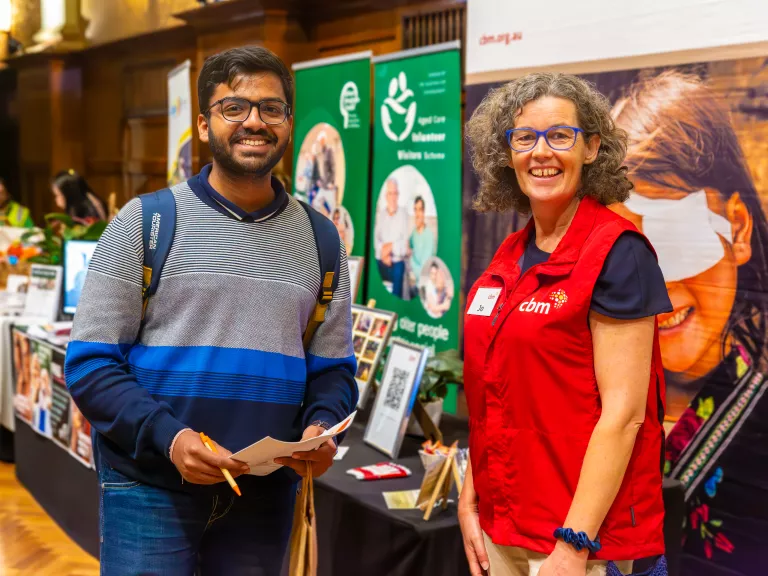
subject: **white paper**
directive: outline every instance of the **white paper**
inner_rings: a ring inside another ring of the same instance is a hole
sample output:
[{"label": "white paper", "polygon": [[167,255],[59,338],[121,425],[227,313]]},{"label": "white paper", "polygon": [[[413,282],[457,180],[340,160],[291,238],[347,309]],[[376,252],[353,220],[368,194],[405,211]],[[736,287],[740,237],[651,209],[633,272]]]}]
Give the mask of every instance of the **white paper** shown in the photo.
[{"label": "white paper", "polygon": [[339,447],[336,454],[333,459],[336,461],[339,461],[343,459],[350,447],[346,446],[342,446],[340,447]]},{"label": "white paper", "polygon": [[471,315],[490,316],[494,308],[494,306],[501,292],[501,288],[479,288],[476,293],[468,311],[467,314]]},{"label": "white paper", "polygon": [[62,277],[62,267],[37,264],[32,264],[30,271],[30,279],[25,306],[24,315],[39,318],[44,322],[53,322],[57,319]]},{"label": "white paper", "polygon": [[260,476],[266,476],[283,466],[274,462],[275,458],[291,457],[294,452],[301,452],[315,450],[329,439],[348,429],[357,413],[355,411],[341,422],[317,437],[297,442],[286,442],[274,439],[268,436],[257,442],[232,455],[231,458],[249,465],[251,475]]}]

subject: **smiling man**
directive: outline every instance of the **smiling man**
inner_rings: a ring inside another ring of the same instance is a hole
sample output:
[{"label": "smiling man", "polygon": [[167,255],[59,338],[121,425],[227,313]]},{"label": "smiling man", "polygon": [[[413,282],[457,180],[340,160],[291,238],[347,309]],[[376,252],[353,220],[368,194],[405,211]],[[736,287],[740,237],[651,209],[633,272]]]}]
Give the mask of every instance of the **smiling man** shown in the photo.
[{"label": "smiling man", "polygon": [[[270,174],[284,153],[291,138],[293,86],[289,71],[278,57],[264,48],[246,47],[214,55],[205,61],[198,82],[200,140],[209,144],[214,160],[197,175],[172,188],[178,213],[175,234],[156,294],[151,298],[142,322],[142,211],[139,199],[129,202],[107,228],[94,255],[81,298],[66,361],[66,382],[77,405],[95,428],[96,461],[101,485],[101,574],[227,574],[271,576],[279,574],[289,536],[298,477],[311,460],[315,477],[330,467],[336,448],[332,440],[317,450],[279,461],[284,467],[265,477],[241,476],[237,481],[243,497],[234,496],[220,469],[227,469],[236,477],[250,471],[227,456],[268,435],[288,442],[318,435],[350,413],[358,403],[351,335],[350,286],[343,244],[336,238],[341,255],[339,284],[325,317],[305,353],[302,338],[322,284],[316,241],[307,211]],[[203,431],[217,443],[218,454],[207,451],[198,434]]]}]

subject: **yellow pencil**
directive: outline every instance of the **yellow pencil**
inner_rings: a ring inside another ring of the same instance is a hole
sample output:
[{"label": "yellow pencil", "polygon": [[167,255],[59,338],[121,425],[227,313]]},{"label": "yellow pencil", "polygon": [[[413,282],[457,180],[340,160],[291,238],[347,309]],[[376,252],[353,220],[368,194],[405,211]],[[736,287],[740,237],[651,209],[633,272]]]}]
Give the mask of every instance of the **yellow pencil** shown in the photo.
[{"label": "yellow pencil", "polygon": [[[237,484],[231,474],[227,469],[221,468],[220,469],[229,484],[237,495],[241,497],[241,492]],[[209,437],[208,437],[202,432],[200,432],[200,436],[202,441],[207,448],[213,453],[217,453],[217,451]]]}]

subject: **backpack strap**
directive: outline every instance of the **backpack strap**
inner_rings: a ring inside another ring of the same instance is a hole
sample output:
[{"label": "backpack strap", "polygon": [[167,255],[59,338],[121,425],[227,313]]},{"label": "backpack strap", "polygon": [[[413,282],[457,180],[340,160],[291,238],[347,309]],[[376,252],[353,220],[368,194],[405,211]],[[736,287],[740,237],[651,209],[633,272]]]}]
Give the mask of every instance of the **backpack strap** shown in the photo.
[{"label": "backpack strap", "polygon": [[144,319],[149,299],[157,290],[163,266],[170,251],[175,233],[176,219],[176,205],[174,196],[171,190],[167,188],[159,191],[139,196],[142,207],[142,230],[144,259],[143,263],[142,308],[142,320]]},{"label": "backpack strap", "polygon": [[327,308],[338,285],[341,258],[340,239],[338,232],[332,221],[304,202],[298,201],[307,213],[312,227],[318,254],[321,273],[321,285],[316,306],[310,318],[303,337],[303,345],[306,352],[318,327],[325,319]]}]

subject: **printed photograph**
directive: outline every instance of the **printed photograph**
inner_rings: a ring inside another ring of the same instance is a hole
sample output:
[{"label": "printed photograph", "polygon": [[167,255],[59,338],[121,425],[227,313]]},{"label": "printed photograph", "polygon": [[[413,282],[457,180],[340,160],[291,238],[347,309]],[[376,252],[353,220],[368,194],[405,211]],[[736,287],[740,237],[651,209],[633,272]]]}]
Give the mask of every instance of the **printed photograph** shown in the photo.
[{"label": "printed photograph", "polygon": [[376,263],[382,281],[387,291],[404,300],[410,300],[418,296],[418,281],[426,261],[437,253],[438,214],[432,191],[426,179],[414,166],[406,165],[395,169],[386,179],[380,191],[376,208],[374,239]]},{"label": "printed photograph", "polygon": [[351,254],[354,243],[354,228],[350,214],[345,207],[340,205],[333,209],[331,219],[334,224],[345,247],[347,255]]},{"label": "printed photograph", "polygon": [[360,361],[358,365],[358,369],[356,374],[356,378],[366,382],[371,378],[372,374],[372,362]]},{"label": "printed photograph", "polygon": [[[666,382],[666,435],[665,475],[683,482],[687,504],[682,553],[694,559],[691,570],[697,574],[748,574],[763,560],[762,548],[755,535],[755,502],[766,501],[764,450],[765,423],[768,419],[768,371],[768,153],[768,58],[760,57],[582,75],[609,99],[615,123],[629,134],[625,165],[634,188],[627,203],[612,205],[612,209],[632,222],[654,247],[673,309],[658,316],[659,341]],[[526,223],[516,215],[468,215],[464,225],[468,231],[466,287],[472,286],[506,236]],[[471,114],[484,95],[497,85],[488,84],[467,89],[467,115]],[[465,202],[475,194],[476,186],[468,179]]]},{"label": "printed photograph", "polygon": [[362,335],[354,335],[353,340],[353,347],[355,355],[358,356],[362,353],[366,342],[366,337]]},{"label": "printed photograph", "polygon": [[[347,262],[348,262],[350,285],[353,304],[357,299],[357,295],[360,287],[360,283],[364,264],[364,258],[352,256],[348,256]],[[355,323],[353,320],[353,327]]]},{"label": "printed photograph", "polygon": [[440,318],[450,309],[454,296],[454,285],[452,277],[445,263],[436,256],[428,260],[422,269],[419,284],[419,293],[423,307],[431,318]]},{"label": "printed photograph", "polygon": [[91,466],[92,456],[91,426],[87,419],[82,415],[75,402],[70,402],[71,415],[70,416],[71,428],[70,447],[70,453],[87,466]]},{"label": "printed photograph", "polygon": [[359,313],[355,311],[353,311],[352,314],[352,324],[353,330],[357,323],[359,317]]},{"label": "printed photograph", "polygon": [[374,317],[371,313],[367,313],[363,314],[358,323],[356,330],[358,332],[367,334],[370,330],[374,321]]},{"label": "printed photograph", "polygon": [[[51,365],[52,349],[45,345],[34,342],[33,347],[34,351],[31,358],[31,372],[33,380],[33,405],[32,424],[35,431],[47,437],[51,437],[51,413],[53,401],[53,396],[51,372]],[[34,382],[35,377],[38,382]]]},{"label": "printed photograph", "polygon": [[374,340],[369,340],[366,345],[364,350],[363,357],[367,360],[375,360],[378,351],[380,347],[381,343]]},{"label": "printed photograph", "polygon": [[302,142],[296,163],[294,179],[296,197],[306,202],[329,218],[333,216],[335,209],[341,206],[343,200],[346,170],[344,151],[340,135],[334,127],[327,123],[319,123],[310,129]]},{"label": "printed photograph", "polygon": [[31,358],[32,354],[31,345],[31,341],[21,332],[14,330],[13,335],[13,369],[15,377],[16,389],[16,393],[14,397],[14,407],[18,417],[30,424],[32,423],[32,412],[33,404],[32,397],[37,385],[37,376],[33,385],[31,370]]},{"label": "printed photograph", "polygon": [[371,337],[379,339],[383,339],[386,335],[390,322],[388,319],[381,318],[377,318],[374,322],[373,326],[371,330]]}]

